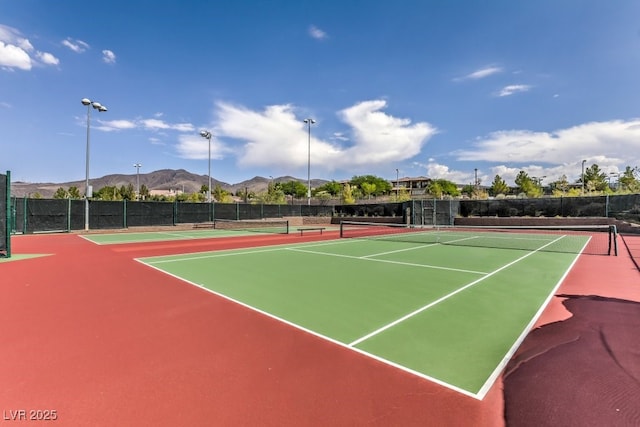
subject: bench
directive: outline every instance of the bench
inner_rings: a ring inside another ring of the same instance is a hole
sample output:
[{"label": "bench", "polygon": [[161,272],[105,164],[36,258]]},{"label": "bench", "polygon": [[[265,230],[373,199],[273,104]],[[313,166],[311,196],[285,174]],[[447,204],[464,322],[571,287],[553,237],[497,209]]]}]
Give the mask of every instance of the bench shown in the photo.
[{"label": "bench", "polygon": [[300,232],[301,237],[305,231],[319,231],[321,235],[326,228],[327,227],[306,227],[302,228],[300,228],[296,229]]},{"label": "bench", "polygon": [[212,222],[207,222],[203,223],[194,223],[193,226],[194,229],[203,228],[214,228],[214,223]]}]

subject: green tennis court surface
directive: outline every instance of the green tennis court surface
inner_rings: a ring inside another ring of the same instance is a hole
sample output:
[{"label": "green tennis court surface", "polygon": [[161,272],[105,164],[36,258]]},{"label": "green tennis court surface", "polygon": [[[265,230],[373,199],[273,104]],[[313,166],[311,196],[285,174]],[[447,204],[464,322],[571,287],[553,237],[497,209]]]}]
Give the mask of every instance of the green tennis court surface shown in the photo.
[{"label": "green tennis court surface", "polygon": [[257,232],[250,230],[228,230],[209,229],[205,230],[187,230],[165,231],[143,232],[112,233],[98,234],[81,236],[97,244],[105,245],[112,244],[134,243],[159,241],[180,240],[214,238],[240,236],[255,235]]},{"label": "green tennis court surface", "polygon": [[[253,309],[340,345],[476,398],[482,398],[544,308],[588,241],[589,236],[521,234],[517,236],[528,250],[451,245],[390,240],[346,239],[316,243],[146,258],[139,261]],[[445,236],[441,239],[466,240],[472,237]],[[554,250],[561,242],[563,250]]]}]

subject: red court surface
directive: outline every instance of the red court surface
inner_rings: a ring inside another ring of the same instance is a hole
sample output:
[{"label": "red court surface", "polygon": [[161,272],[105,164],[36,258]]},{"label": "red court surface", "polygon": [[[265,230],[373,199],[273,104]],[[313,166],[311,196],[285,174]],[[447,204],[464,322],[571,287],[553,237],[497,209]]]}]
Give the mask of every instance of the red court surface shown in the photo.
[{"label": "red court surface", "polygon": [[[333,344],[184,283],[135,261],[134,257],[280,243],[284,237],[262,237],[98,246],[74,234],[15,236],[12,241],[13,254],[45,253],[49,256],[0,263],[0,337],[3,346],[0,355],[0,425],[123,426],[202,426],[223,425],[246,426],[499,426],[506,425],[502,378],[481,402]],[[598,295],[640,302],[640,274],[623,245],[619,257],[581,256],[557,294]],[[570,317],[559,297],[554,297],[536,326]],[[285,235],[284,242],[312,241],[336,237],[331,232],[324,235]],[[20,421],[21,413],[41,417],[55,413],[56,421]]]}]

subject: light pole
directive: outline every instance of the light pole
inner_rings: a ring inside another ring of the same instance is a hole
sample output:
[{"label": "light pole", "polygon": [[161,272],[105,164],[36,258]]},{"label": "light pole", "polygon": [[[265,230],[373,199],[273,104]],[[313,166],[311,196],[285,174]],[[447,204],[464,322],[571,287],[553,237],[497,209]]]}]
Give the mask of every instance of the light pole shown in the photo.
[{"label": "light pole", "polygon": [[140,167],[142,167],[143,166],[139,163],[136,163],[132,165],[136,168],[137,168],[136,179],[136,200],[139,200],[140,196],[140,190],[139,173]]},{"label": "light pole", "polygon": [[582,160],[582,171],[581,176],[582,192],[583,197],[584,195],[585,188],[584,175],[585,171],[584,173],[585,164],[587,160],[585,159],[586,160]]},{"label": "light pole", "polygon": [[303,120],[308,126],[308,188],[307,197],[308,205],[310,205],[311,193],[310,169],[310,157],[311,159],[310,152],[311,130],[311,125],[316,123],[315,119],[308,118]]},{"label": "light pole", "polygon": [[212,135],[210,131],[204,130],[200,131],[200,135],[204,138],[208,139],[208,191],[207,202],[211,204],[211,190],[212,192],[211,185],[211,139]]},{"label": "light pole", "polygon": [[92,197],[92,190],[89,185],[89,180],[90,170],[89,166],[90,162],[90,127],[91,107],[99,112],[106,112],[107,108],[98,102],[92,101],[87,98],[83,98],[81,101],[82,105],[87,106],[87,124],[86,147],[86,167],[85,190],[85,231],[89,231],[89,197]]}]

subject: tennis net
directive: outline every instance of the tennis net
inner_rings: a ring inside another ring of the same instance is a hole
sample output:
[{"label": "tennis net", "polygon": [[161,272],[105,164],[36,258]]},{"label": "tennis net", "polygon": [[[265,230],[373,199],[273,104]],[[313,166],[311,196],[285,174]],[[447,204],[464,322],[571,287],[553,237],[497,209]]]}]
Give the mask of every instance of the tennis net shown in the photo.
[{"label": "tennis net", "polygon": [[580,253],[596,255],[617,255],[617,234],[615,225],[547,226],[541,227],[519,226],[489,226],[474,227],[468,226],[430,227],[412,226],[401,224],[342,221],[340,225],[340,237],[383,240],[423,244],[437,244],[520,250],[571,253]]},{"label": "tennis net", "polygon": [[269,219],[243,220],[214,219],[213,224],[213,229],[230,230],[265,233],[288,234],[289,232],[289,220]]}]

